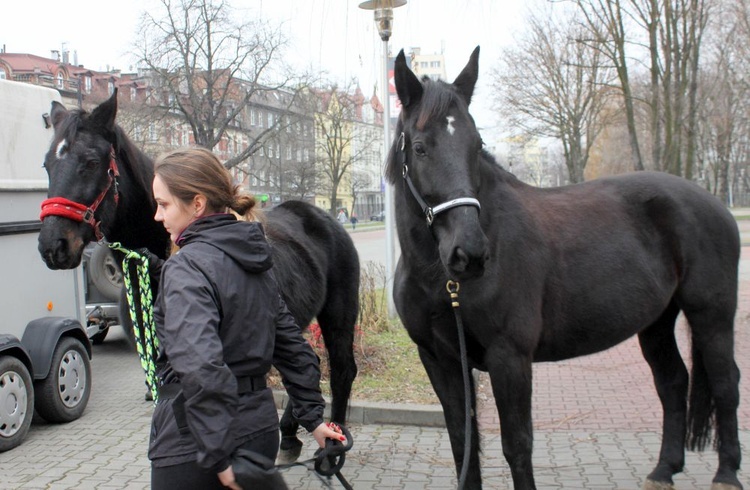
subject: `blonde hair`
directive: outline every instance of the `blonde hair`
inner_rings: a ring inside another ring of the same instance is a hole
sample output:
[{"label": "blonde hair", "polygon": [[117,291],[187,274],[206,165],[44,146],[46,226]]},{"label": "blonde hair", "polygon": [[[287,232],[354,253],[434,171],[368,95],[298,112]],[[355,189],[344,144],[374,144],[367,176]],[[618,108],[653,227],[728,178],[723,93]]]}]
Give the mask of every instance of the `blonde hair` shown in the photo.
[{"label": "blonde hair", "polygon": [[168,189],[170,193],[185,203],[190,203],[196,195],[201,194],[207,198],[207,211],[212,212],[225,212],[230,208],[247,221],[255,221],[257,217],[254,209],[256,202],[254,197],[242,191],[241,187],[233,183],[230,173],[221,163],[214,153],[206,149],[195,147],[175,150],[159,156],[155,163],[154,170]]}]

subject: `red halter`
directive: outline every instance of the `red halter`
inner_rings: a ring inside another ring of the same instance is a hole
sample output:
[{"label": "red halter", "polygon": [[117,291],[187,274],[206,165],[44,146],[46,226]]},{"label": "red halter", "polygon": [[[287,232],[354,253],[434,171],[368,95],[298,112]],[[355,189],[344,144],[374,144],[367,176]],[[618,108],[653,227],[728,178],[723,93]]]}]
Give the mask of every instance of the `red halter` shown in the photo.
[{"label": "red halter", "polygon": [[72,201],[62,197],[55,197],[47,199],[42,202],[40,218],[43,221],[46,216],[59,216],[79,222],[84,222],[90,225],[94,230],[97,240],[102,240],[103,236],[100,230],[100,226],[101,222],[95,220],[95,212],[102,201],[114,184],[115,191],[114,194],[115,206],[119,201],[119,194],[117,189],[118,185],[117,181],[119,173],[115,157],[114,147],[110,147],[110,162],[108,171],[109,181],[108,185],[98,196],[91,206],[87,206]]}]

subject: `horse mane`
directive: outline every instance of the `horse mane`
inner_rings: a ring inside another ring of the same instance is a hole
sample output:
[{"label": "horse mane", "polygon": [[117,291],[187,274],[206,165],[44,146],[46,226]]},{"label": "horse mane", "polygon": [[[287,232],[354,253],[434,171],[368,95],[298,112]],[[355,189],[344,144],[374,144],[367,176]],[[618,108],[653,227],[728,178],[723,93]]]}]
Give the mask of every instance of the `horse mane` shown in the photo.
[{"label": "horse mane", "polygon": [[115,146],[118,150],[118,163],[122,163],[130,172],[136,184],[146,190],[147,194],[151,195],[151,188],[153,177],[153,162],[151,158],[135,146],[135,145],[122,128],[116,124],[114,133],[115,139]]},{"label": "horse mane", "polygon": [[426,76],[423,79],[423,93],[420,102],[420,109],[416,125],[417,130],[422,131],[427,122],[432,119],[439,118],[448,112],[451,105],[459,101],[460,97],[453,87],[453,86],[440,80],[435,81]]}]

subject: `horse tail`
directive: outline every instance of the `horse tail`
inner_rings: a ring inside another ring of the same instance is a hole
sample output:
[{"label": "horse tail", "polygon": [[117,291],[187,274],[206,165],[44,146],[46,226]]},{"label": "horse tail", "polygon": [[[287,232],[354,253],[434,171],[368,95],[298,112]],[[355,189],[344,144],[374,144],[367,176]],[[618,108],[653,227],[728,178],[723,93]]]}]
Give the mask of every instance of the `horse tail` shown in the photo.
[{"label": "horse tail", "polygon": [[715,423],[714,414],[715,408],[708,377],[701,351],[693,342],[691,347],[692,355],[692,369],[689,396],[686,447],[692,451],[703,451],[712,438],[712,428]]}]

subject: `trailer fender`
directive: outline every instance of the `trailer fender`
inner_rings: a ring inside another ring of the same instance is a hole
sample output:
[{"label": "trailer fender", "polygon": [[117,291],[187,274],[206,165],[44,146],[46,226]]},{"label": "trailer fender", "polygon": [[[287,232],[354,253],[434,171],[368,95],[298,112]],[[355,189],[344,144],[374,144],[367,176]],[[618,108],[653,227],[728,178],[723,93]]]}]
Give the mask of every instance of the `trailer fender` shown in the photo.
[{"label": "trailer fender", "polygon": [[57,317],[43,317],[29,322],[24,332],[21,342],[28,352],[34,367],[33,374],[33,380],[39,380],[44,379],[48,376],[54,351],[61,337],[68,336],[78,339],[85,347],[90,360],[92,356],[92,348],[85,329],[77,320],[71,318]]},{"label": "trailer fender", "polygon": [[32,377],[34,372],[32,360],[27,350],[18,338],[10,334],[0,334],[0,356],[7,355],[12,356],[20,360],[25,365]]}]

